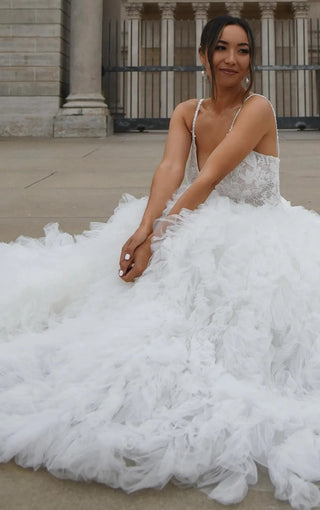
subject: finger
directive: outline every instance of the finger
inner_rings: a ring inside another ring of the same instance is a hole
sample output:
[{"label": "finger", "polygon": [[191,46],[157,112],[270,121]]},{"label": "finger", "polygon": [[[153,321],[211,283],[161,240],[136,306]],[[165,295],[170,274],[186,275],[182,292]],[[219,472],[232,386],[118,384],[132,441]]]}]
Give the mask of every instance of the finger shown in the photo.
[{"label": "finger", "polygon": [[139,235],[137,230],[134,235],[131,236],[123,246],[121,251],[119,263],[120,267],[124,272],[126,271],[128,266],[126,263],[127,262],[133,259],[135,251],[145,240],[147,235],[148,234],[142,233]]},{"label": "finger", "polygon": [[120,254],[120,258],[119,263],[120,263],[125,260],[125,256],[128,251],[130,245],[131,239],[131,237],[123,246]]},{"label": "finger", "polygon": [[131,263],[129,262],[132,261],[134,255],[135,249],[134,250],[132,246],[133,245],[129,246],[123,251],[122,255],[121,262],[127,263]]},{"label": "finger", "polygon": [[125,244],[121,252],[119,264],[121,270],[125,273],[128,269],[129,265],[133,262],[134,252],[128,243]]},{"label": "finger", "polygon": [[129,258],[128,256],[126,260],[124,257],[124,259],[120,261],[119,267],[119,271],[122,271],[124,275],[125,274],[126,274],[133,264],[134,262],[134,253],[131,257],[128,252]]},{"label": "finger", "polygon": [[133,259],[129,261],[125,261],[125,263],[122,263],[120,267],[119,265],[119,269],[118,273],[121,278],[127,274],[134,266],[135,265],[134,258]]},{"label": "finger", "polygon": [[132,236],[123,247],[121,253],[121,257],[120,261],[126,261],[131,260],[133,256],[136,249],[144,242],[145,238],[141,238],[141,239],[136,236]]},{"label": "finger", "polygon": [[131,269],[125,274],[122,277],[123,280],[127,282],[132,282],[142,274],[142,271],[138,269],[136,265],[133,265]]},{"label": "finger", "polygon": [[124,248],[121,253],[120,264],[119,262],[120,267],[120,271],[121,269],[125,275],[134,260],[135,252],[136,248],[140,245],[135,242],[131,241],[131,242],[124,246]]}]

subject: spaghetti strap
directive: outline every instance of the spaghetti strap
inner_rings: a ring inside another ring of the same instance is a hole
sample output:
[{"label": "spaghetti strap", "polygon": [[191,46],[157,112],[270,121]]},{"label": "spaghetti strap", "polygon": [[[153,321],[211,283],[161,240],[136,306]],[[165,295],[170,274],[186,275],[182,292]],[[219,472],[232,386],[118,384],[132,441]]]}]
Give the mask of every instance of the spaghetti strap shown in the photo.
[{"label": "spaghetti strap", "polygon": [[228,133],[230,133],[238,116],[242,108],[242,104],[237,111],[233,119],[230,127],[228,131]]},{"label": "spaghetti strap", "polygon": [[228,134],[231,131],[238,116],[244,104],[247,100],[253,96],[259,95],[261,94],[253,93],[251,94],[245,98],[241,105],[238,109],[233,119],[230,127],[228,131]]},{"label": "spaghetti strap", "polygon": [[[239,114],[245,102],[253,96],[257,96],[264,97],[269,103],[272,109],[273,114],[275,119],[276,125],[277,127],[277,120],[274,108],[270,100],[269,100],[264,96],[260,94],[256,93],[253,93],[251,94],[245,98],[243,102],[237,111],[233,119],[230,127],[228,131],[228,133],[230,133]],[[277,130],[277,152],[279,158],[279,145],[278,128]]]},{"label": "spaghetti strap", "polygon": [[195,140],[196,135],[195,134],[195,127],[196,121],[200,108],[202,101],[203,103],[204,98],[201,98],[198,103],[196,108],[192,124],[192,140]]}]

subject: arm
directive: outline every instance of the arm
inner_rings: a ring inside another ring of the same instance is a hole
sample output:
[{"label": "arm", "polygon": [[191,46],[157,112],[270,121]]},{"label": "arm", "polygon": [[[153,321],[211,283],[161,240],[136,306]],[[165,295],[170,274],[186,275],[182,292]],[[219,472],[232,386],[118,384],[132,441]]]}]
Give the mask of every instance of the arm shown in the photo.
[{"label": "arm", "polygon": [[[163,159],[157,169],[153,178],[148,202],[142,219],[140,225],[135,233],[128,240],[124,245],[121,252],[120,261],[120,268],[123,272],[123,280],[129,268],[132,265],[135,251],[152,233],[153,224],[156,219],[160,217],[165,207],[167,202],[172,196],[183,180],[186,162],[189,154],[191,139],[190,131],[185,120],[186,111],[192,107],[192,111],[194,111],[194,104],[189,101],[177,106],[171,118],[168,135],[164,151]],[[130,260],[125,260],[125,254],[130,254]]]},{"label": "arm", "polygon": [[269,103],[265,98],[257,97],[247,102],[243,107],[232,130],[213,151],[208,158],[197,178],[179,199],[171,210],[169,214],[179,214],[181,209],[185,208],[193,210],[206,200],[209,195],[218,183],[242,161],[257,145],[262,138],[270,134],[274,128],[274,115]]},{"label": "arm", "polygon": [[[209,195],[218,183],[242,161],[257,145],[265,136],[271,137],[275,126],[274,115],[269,102],[265,99],[260,97],[246,103],[238,117],[237,121],[233,129],[211,153],[198,176],[192,184],[181,196],[170,211],[169,215],[180,213],[181,209],[185,208],[193,210],[206,200]],[[137,277],[141,275],[147,266],[151,253],[150,245],[153,232],[148,237],[137,249],[135,253],[137,264],[124,275],[123,279],[126,281],[132,281]]]},{"label": "arm", "polygon": [[149,234],[151,233],[154,221],[161,216],[167,202],[180,185],[183,179],[191,141],[191,134],[185,120],[185,104],[181,103],[175,110],[170,121],[169,130],[162,161],[158,167],[153,178],[148,203],[140,225],[145,227]]}]

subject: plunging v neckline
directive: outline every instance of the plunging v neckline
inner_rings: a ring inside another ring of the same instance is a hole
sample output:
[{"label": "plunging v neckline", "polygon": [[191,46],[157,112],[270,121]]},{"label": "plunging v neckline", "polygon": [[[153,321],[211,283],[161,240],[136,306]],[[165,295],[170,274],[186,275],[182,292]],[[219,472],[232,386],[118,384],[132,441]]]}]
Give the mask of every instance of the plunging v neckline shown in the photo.
[{"label": "plunging v neckline", "polygon": [[[198,173],[201,171],[199,167],[198,160],[198,152],[196,143],[195,126],[202,102],[205,100],[202,97],[198,102],[194,116],[192,124],[192,143],[194,154],[194,158],[196,166]],[[239,114],[242,108],[244,103],[250,98],[255,95],[265,97],[260,94],[256,93],[252,93],[243,101],[241,105],[238,109],[233,118],[231,125],[229,129],[225,135],[226,137],[230,133]],[[261,157],[271,158],[279,161],[279,156],[275,156],[267,154],[262,153],[255,150],[253,150],[245,156],[244,160],[249,157],[251,153],[253,153]],[[277,148],[279,154],[279,149],[278,134],[277,135]],[[275,116],[275,113],[272,105],[270,101],[270,104]]]}]

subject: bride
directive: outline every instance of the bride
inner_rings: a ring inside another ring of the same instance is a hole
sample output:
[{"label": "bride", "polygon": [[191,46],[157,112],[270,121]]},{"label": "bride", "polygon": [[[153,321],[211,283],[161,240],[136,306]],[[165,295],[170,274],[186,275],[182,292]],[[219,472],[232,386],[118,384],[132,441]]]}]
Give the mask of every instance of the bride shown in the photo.
[{"label": "bride", "polygon": [[246,21],[228,16],[219,16],[204,26],[199,55],[212,86],[212,98],[182,102],[173,113],[163,159],[154,175],[149,200],[125,196],[107,224],[93,224],[91,230],[75,237],[58,231],[57,225],[48,225],[44,239],[19,238],[15,243],[0,244],[1,267],[0,272],[0,462],[7,462],[13,458],[21,466],[37,468],[43,465],[56,476],[82,480],[93,480],[129,491],[150,487],[162,487],[168,482],[199,487],[223,505],[240,502],[257,479],[257,465],[266,467],[275,488],[275,497],[290,502],[292,508],[307,510],[320,505],[320,489],[312,482],[320,481],[320,216],[301,207],[293,207],[279,195],[277,130],[272,106],[265,97],[252,93],[254,42]]},{"label": "bride", "polygon": [[[172,195],[182,182],[191,142],[196,172],[192,184],[177,200],[168,213],[170,215],[179,214],[182,209],[194,210],[205,201],[223,178],[232,171],[253,151],[260,155],[278,157],[278,148],[275,118],[271,104],[264,97],[250,92],[253,81],[254,40],[249,26],[242,20],[232,21],[230,17],[221,16],[210,21],[203,30],[199,52],[201,61],[212,85],[212,97],[201,101],[191,100],[180,104],[173,113],[163,159],[154,176],[148,204],[139,228],[123,247],[121,254],[119,275],[126,281],[132,281],[144,271],[151,255],[151,241],[154,234],[153,229],[154,222],[161,214]],[[264,189],[256,190],[263,200]],[[243,82],[248,79],[248,86],[244,89]]]}]

